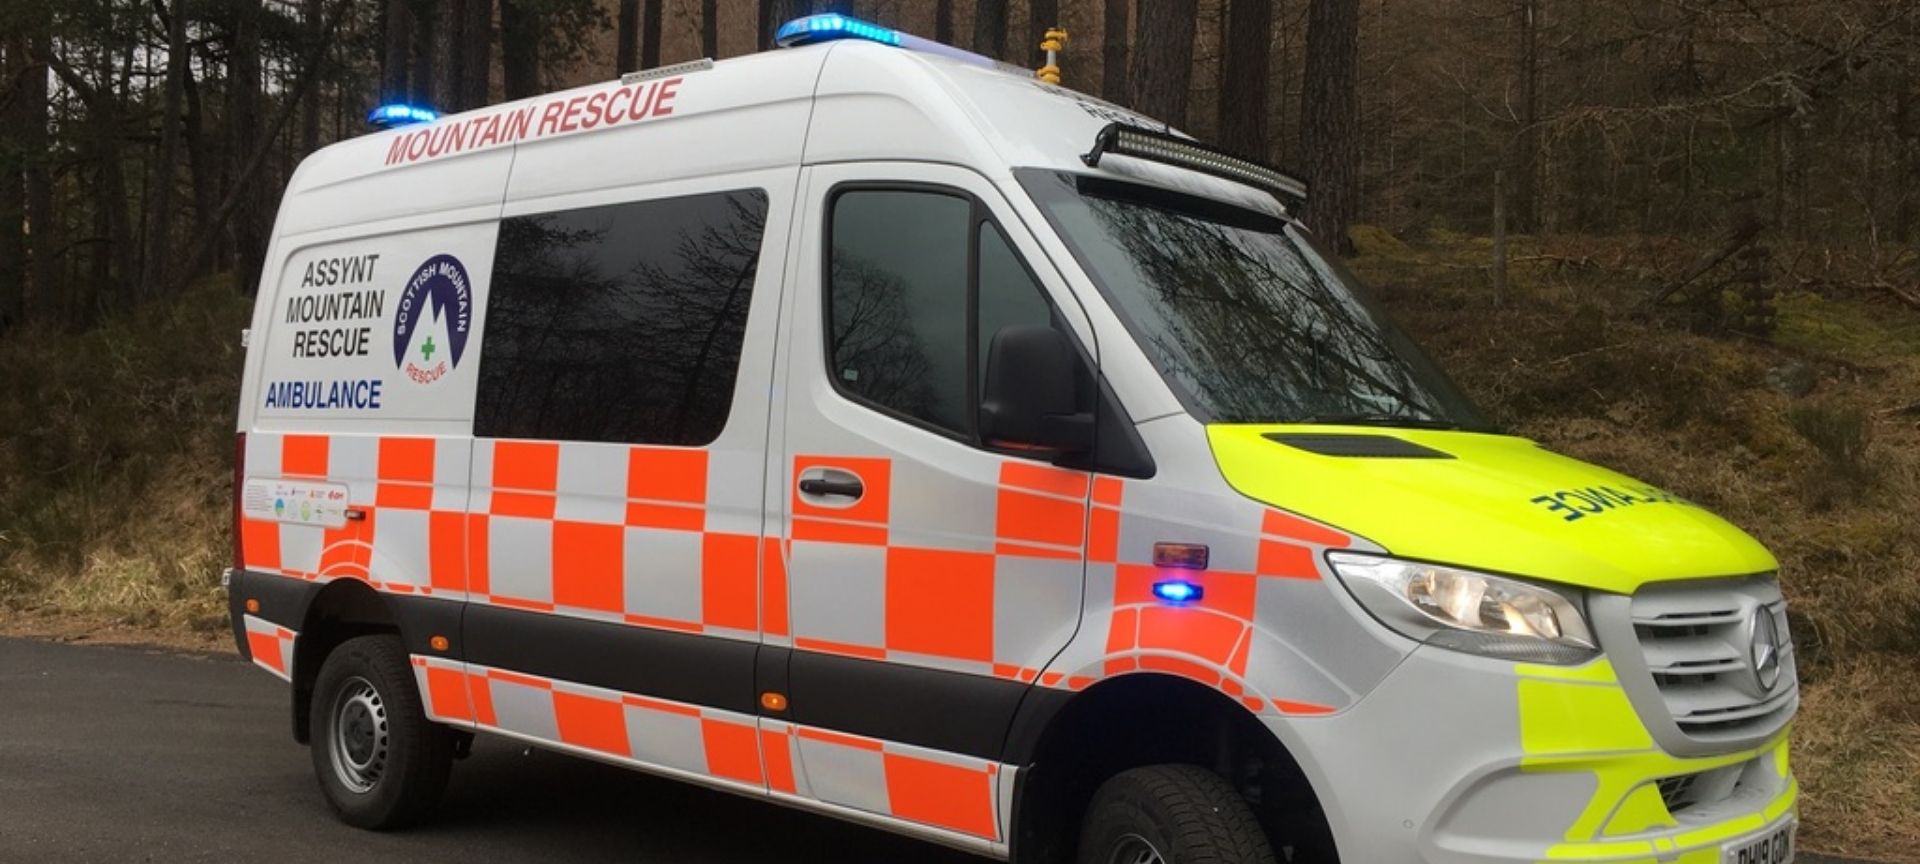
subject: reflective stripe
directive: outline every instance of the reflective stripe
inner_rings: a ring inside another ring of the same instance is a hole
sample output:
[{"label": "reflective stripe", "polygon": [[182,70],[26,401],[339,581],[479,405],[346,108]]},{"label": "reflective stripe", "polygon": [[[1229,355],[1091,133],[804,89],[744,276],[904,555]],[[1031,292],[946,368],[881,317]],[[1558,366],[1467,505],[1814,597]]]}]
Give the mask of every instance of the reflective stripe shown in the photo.
[{"label": "reflective stripe", "polygon": [[294,631],[249,614],[242,617],[249,653],[253,663],[273,673],[280,678],[290,680],[296,635]]},{"label": "reflective stripe", "polygon": [[[593,752],[611,759],[696,773],[721,781],[791,795],[809,796],[990,840],[1001,837],[997,778],[1004,768],[997,762],[808,726],[766,720],[722,710],[596,688],[502,669],[462,664],[417,654],[412,660],[430,718],[530,737]],[[808,750],[805,781],[795,770],[797,748]]]}]

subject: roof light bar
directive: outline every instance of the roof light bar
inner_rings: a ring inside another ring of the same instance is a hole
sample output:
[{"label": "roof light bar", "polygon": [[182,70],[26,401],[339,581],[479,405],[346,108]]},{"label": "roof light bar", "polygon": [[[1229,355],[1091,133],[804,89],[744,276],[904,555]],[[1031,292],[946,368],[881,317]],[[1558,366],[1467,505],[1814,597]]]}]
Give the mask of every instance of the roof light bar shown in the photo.
[{"label": "roof light bar", "polygon": [[774,38],[777,45],[787,47],[844,38],[854,38],[900,47],[902,34],[891,29],[835,13],[826,13],[807,16],[789,21],[778,29]]},{"label": "roof light bar", "polygon": [[378,128],[390,128],[421,123],[429,123],[438,119],[439,114],[432,109],[400,103],[377,106],[367,116],[367,123]]},{"label": "roof light bar", "polygon": [[1103,155],[1120,155],[1171,165],[1254,186],[1269,192],[1286,205],[1297,206],[1306,202],[1308,187],[1304,181],[1277,170],[1246,159],[1230,155],[1193,140],[1166,133],[1115,122],[1108,125],[1098,133],[1092,149],[1081,157],[1086,166],[1097,167]]},{"label": "roof light bar", "polygon": [[967,63],[992,68],[1001,64],[991,58],[838,13],[822,13],[794,19],[781,26],[775,33],[775,43],[781,47],[795,47],[845,39],[868,41],[918,52],[941,56]]}]

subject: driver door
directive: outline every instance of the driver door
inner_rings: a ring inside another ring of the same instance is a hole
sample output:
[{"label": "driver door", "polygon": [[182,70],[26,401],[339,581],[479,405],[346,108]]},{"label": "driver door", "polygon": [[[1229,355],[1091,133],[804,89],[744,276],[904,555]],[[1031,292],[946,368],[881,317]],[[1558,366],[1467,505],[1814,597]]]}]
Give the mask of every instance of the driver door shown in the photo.
[{"label": "driver door", "polygon": [[1000,755],[1015,708],[1038,674],[1074,633],[1081,606],[1090,474],[984,445],[978,431],[979,395],[992,336],[1008,324],[1048,324],[1071,334],[1091,332],[1084,315],[991,183],[962,168],[921,164],[824,165],[807,171],[798,269],[787,317],[785,411],[777,429],[767,497],[787,558],[790,711],[784,721],[762,720],[770,734],[790,736],[801,795],[991,841],[1002,839]]}]

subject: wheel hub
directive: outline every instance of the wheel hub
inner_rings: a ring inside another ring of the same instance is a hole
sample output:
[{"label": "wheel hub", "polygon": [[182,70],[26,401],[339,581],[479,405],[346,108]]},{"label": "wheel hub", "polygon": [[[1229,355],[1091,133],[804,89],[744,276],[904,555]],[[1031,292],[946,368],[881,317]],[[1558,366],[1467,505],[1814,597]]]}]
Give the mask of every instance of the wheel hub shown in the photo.
[{"label": "wheel hub", "polygon": [[351,792],[362,794],[372,791],[385,771],[389,751],[390,731],[385,704],[378,692],[366,679],[357,677],[348,681],[335,701],[333,731],[328,743],[330,757],[337,779]]},{"label": "wheel hub", "polygon": [[1166,864],[1166,859],[1151,842],[1136,834],[1127,834],[1117,842],[1109,859],[1110,864]]}]

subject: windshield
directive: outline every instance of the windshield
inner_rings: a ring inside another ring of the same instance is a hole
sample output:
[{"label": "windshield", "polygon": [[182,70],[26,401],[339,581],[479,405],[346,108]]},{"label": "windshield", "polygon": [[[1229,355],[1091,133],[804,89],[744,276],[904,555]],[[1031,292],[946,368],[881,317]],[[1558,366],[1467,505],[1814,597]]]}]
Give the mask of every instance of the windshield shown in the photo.
[{"label": "windshield", "polygon": [[1246,209],[1152,187],[1042,169],[1023,169],[1016,174],[1190,412],[1204,423],[1346,423],[1364,425],[1488,429],[1483,416],[1409,338],[1388,321],[1341,266],[1283,220]]}]

